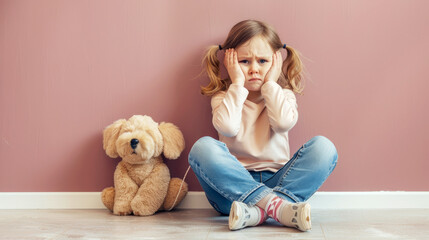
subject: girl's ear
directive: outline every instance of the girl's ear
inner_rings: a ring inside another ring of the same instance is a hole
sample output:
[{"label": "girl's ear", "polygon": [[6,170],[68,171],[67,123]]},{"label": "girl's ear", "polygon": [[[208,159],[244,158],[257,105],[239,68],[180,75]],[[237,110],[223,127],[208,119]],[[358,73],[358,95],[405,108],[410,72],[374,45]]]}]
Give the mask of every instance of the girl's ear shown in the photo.
[{"label": "girl's ear", "polygon": [[158,127],[163,137],[164,144],[163,151],[164,156],[169,159],[176,159],[178,158],[185,147],[185,143],[184,138],[182,133],[179,129],[178,127],[171,123],[160,122],[159,127]]},{"label": "girl's ear", "polygon": [[122,126],[126,121],[125,119],[121,119],[116,121],[112,124],[105,128],[103,132],[103,148],[108,156],[112,158],[116,158],[119,156],[116,149],[116,142],[119,136]]}]

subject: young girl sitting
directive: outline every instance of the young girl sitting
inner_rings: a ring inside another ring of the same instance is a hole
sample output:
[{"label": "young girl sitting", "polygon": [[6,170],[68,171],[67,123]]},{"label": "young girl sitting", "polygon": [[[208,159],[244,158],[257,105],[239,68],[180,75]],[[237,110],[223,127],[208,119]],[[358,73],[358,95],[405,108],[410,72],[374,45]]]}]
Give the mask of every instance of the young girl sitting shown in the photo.
[{"label": "young girl sitting", "polygon": [[[293,48],[282,43],[273,28],[262,22],[253,20],[246,20],[236,24],[230,31],[228,37],[222,45],[209,47],[204,60],[210,81],[207,87],[202,87],[202,95],[211,96],[212,122],[219,135],[219,141],[209,137],[203,137],[194,144],[189,155],[189,162],[207,196],[208,200],[215,210],[223,214],[229,214],[229,229],[236,230],[251,226],[257,226],[270,217],[287,227],[294,227],[302,231],[311,229],[310,205],[306,202],[317,190],[335,168],[337,161],[337,152],[334,144],[325,137],[317,136],[306,143],[290,158],[288,131],[296,124],[298,117],[297,105],[294,92],[301,93],[302,64],[297,52]],[[220,78],[220,63],[217,57],[217,51],[225,50],[224,64],[229,76],[226,80]],[[287,51],[287,58],[283,61],[281,52],[282,48]]]}]

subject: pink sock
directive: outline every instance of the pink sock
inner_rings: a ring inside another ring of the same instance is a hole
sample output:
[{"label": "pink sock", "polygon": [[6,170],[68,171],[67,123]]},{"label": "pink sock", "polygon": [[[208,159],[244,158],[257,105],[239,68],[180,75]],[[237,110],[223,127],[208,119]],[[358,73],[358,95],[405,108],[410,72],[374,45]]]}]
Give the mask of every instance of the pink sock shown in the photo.
[{"label": "pink sock", "polygon": [[274,195],[268,202],[265,208],[265,210],[268,216],[274,219],[285,226],[294,227],[302,231],[306,231],[311,229],[311,217],[310,213],[311,209],[309,204],[304,202],[296,203],[292,203],[282,199]]},{"label": "pink sock", "polygon": [[281,205],[286,201],[276,196],[273,196],[268,202],[265,208],[266,214],[270,217],[274,219],[278,222],[279,222],[278,215],[279,217],[279,212]]},{"label": "pink sock", "polygon": [[255,206],[259,211],[260,215],[259,213],[259,218],[260,218],[258,223],[255,225],[259,225],[265,222],[268,217],[267,213],[264,211],[265,210],[257,206]]}]

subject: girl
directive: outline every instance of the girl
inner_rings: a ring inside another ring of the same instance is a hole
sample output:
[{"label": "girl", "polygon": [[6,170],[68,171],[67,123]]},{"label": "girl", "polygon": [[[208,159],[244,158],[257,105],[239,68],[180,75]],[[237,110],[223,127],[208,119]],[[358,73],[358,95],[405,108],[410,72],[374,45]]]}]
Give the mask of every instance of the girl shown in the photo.
[{"label": "girl", "polygon": [[[306,202],[316,191],[335,168],[337,160],[337,152],[333,144],[326,137],[316,136],[306,143],[290,158],[288,132],[297,122],[298,116],[296,100],[294,92],[301,93],[302,89],[301,80],[302,64],[297,52],[293,48],[282,43],[273,28],[262,22],[253,20],[245,20],[235,25],[230,31],[226,40],[222,45],[209,47],[204,60],[210,81],[207,87],[202,87],[202,95],[211,96],[212,122],[219,135],[219,141],[209,137],[203,137],[194,144],[189,155],[189,162],[207,196],[208,200],[215,210],[223,214],[229,214],[229,229],[236,230],[261,224],[269,217],[288,227],[294,227],[304,232],[311,228],[310,205]],[[216,55],[221,50],[225,51],[224,63],[229,76],[226,80],[220,78],[220,63]],[[286,60],[282,60],[282,47],[287,51]]]}]

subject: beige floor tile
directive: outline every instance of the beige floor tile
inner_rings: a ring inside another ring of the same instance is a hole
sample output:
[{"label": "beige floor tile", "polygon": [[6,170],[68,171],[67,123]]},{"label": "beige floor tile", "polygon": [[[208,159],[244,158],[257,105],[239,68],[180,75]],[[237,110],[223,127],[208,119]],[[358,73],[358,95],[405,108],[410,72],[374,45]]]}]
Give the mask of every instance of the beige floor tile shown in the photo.
[{"label": "beige floor tile", "polygon": [[404,224],[405,225],[391,224],[393,225],[385,224],[361,224],[349,225],[343,224],[345,225],[324,225],[323,228],[327,240],[335,240],[354,239],[359,240],[363,239],[367,240],[378,239],[390,239],[425,240],[429,239],[429,235],[428,226]]},{"label": "beige floor tile", "polygon": [[0,239],[127,239],[243,239],[247,240],[254,239],[363,239],[429,239],[429,209],[373,210],[312,210],[312,217],[313,229],[308,232],[301,232],[294,229],[283,227],[271,219],[261,226],[248,228],[237,231],[229,231],[227,225],[228,217],[217,214],[214,210],[178,210],[171,212],[161,212],[149,217],[123,216],[115,216],[106,210],[0,210]]},{"label": "beige floor tile", "polygon": [[360,210],[342,210],[334,211],[330,215],[328,211],[320,212],[318,216],[323,222],[321,225],[325,235],[326,239],[386,239],[429,239],[429,209],[406,209],[394,210],[390,209],[374,210],[368,210],[362,209]]}]

